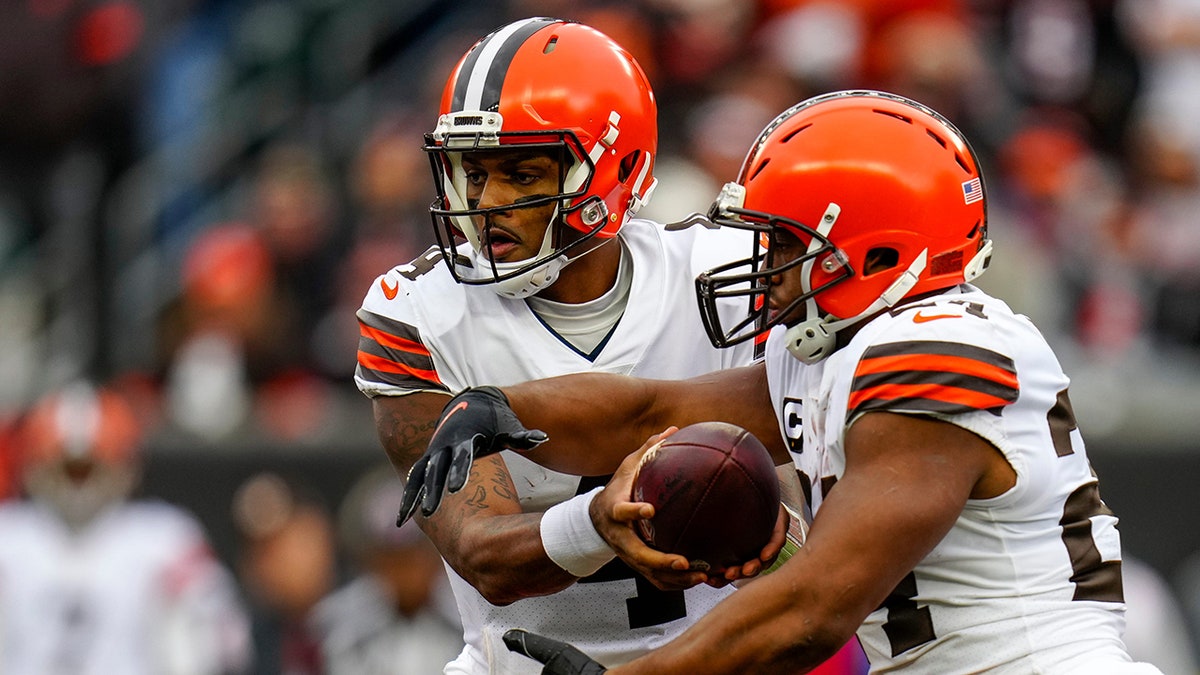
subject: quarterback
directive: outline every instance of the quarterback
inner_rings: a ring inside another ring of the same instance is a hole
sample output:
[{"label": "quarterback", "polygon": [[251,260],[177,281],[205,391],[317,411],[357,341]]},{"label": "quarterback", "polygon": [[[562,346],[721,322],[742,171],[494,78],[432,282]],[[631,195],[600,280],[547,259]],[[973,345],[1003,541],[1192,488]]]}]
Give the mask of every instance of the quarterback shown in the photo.
[{"label": "quarterback", "polygon": [[[439,243],[416,260],[382,274],[367,292],[358,316],[362,328],[355,382],[372,399],[381,442],[402,477],[420,457],[451,394],[485,383],[509,384],[568,373],[591,371],[652,378],[681,378],[752,362],[753,343],[718,350],[707,340],[692,288],[698,272],[727,262],[752,239],[748,232],[702,225],[673,228],[633,217],[652,192],[657,144],[656,104],[645,74],[628,52],[592,27],[561,20],[534,18],[508,24],[482,39],[463,56],[446,82],[437,126],[425,139],[438,195],[431,209]],[[621,562],[593,527],[586,509],[609,476],[577,469],[574,475],[548,470],[511,451],[476,461],[469,470],[472,488],[450,497],[438,514],[418,520],[445,560],[464,626],[465,650],[445,671],[453,674],[538,673],[542,666],[505,648],[501,638],[507,630],[523,626],[582,647],[601,663],[615,666],[668,642],[734,590],[710,585],[662,590]],[[534,446],[540,438],[531,434],[506,437],[505,442],[520,447]],[[732,320],[741,303],[721,301],[719,311]],[[451,406],[446,416],[469,418],[472,412]],[[776,461],[791,464],[782,451]]]}]

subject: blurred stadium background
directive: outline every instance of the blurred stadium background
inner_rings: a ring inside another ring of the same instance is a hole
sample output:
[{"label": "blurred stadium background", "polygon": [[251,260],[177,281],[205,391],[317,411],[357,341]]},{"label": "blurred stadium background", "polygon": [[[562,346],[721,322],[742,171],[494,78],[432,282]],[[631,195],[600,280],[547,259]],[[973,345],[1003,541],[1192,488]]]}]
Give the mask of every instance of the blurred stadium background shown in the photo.
[{"label": "blurred stadium background", "polygon": [[[1073,377],[1072,397],[1108,503],[1121,517],[1125,546],[1168,578],[1188,608],[1200,605],[1200,515],[1192,496],[1200,469],[1200,34],[1200,3],[1195,0],[289,0],[8,0],[0,4],[0,426],[14,420],[38,395],[80,377],[110,384],[134,398],[151,433],[144,492],[189,506],[209,526],[219,552],[231,558],[235,536],[228,508],[237,484],[261,468],[305,474],[335,504],[366,467],[381,460],[367,402],[351,383],[358,334],[353,314],[374,276],[414,257],[433,242],[426,207],[433,193],[421,136],[433,126],[442,83],[454,61],[475,39],[509,20],[530,15],[562,16],[593,24],[627,46],[645,66],[659,96],[661,122],[660,187],[647,215],[666,221],[706,207],[721,183],[732,178],[750,141],[776,112],[816,92],[861,86],[891,90],[930,104],[961,126],[983,158],[998,256],[982,283],[1042,327]],[[6,458],[0,461],[0,493],[15,490]]]}]

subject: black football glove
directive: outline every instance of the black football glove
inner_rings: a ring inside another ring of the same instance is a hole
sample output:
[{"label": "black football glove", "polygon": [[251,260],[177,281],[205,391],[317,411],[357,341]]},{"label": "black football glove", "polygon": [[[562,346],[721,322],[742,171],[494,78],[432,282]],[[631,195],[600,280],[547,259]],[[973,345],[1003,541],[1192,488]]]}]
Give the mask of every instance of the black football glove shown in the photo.
[{"label": "black football glove", "polygon": [[606,668],[570,644],[518,629],[509,629],[503,636],[503,641],[510,651],[526,656],[544,664],[542,675],[599,675],[606,672]]},{"label": "black football glove", "polygon": [[474,458],[493,454],[507,448],[522,451],[534,448],[549,438],[543,431],[525,429],[509,406],[506,396],[497,387],[483,386],[466,389],[451,399],[443,409],[428,448],[409,472],[396,525],[401,525],[411,517],[420,502],[423,516],[431,516],[441,504],[443,488],[454,494],[466,485]]}]

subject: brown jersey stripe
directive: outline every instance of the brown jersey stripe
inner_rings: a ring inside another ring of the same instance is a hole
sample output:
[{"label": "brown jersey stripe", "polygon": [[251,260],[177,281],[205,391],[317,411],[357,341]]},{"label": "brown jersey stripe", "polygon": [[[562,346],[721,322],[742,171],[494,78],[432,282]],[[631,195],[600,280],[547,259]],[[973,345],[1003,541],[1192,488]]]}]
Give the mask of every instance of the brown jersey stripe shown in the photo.
[{"label": "brown jersey stripe", "polygon": [[981,347],[962,343],[925,340],[879,344],[868,348],[860,359],[865,360],[881,357],[899,356],[912,354],[954,357],[962,357],[993,365],[1015,374],[1015,366],[1010,358],[997,352]]},{"label": "brown jersey stripe", "polygon": [[389,361],[403,364],[412,369],[420,371],[434,369],[433,361],[429,353],[416,351],[412,352],[402,350],[390,349],[367,336],[360,336],[358,347],[359,354],[369,355]]},{"label": "brown jersey stripe", "polygon": [[1019,388],[1014,368],[1001,366],[967,357],[937,354],[904,354],[869,358],[865,355],[856,368],[856,388],[858,378],[878,374],[893,374],[907,372],[944,372],[991,381],[1000,386],[1012,389]]},{"label": "brown jersey stripe", "polygon": [[955,371],[903,370],[874,373],[856,377],[852,386],[854,392],[884,385],[937,385],[974,391],[1000,399],[1008,403],[1013,402],[1019,392],[1017,388],[1006,383],[997,382],[986,377],[980,377]]},{"label": "brown jersey stripe", "polygon": [[[872,398],[853,409],[847,416],[847,421],[853,420],[856,416],[864,413],[876,411],[899,413],[935,414],[954,415],[975,412],[978,408],[965,406],[959,402],[943,401],[930,398]],[[998,414],[998,408],[984,409],[994,414]]]},{"label": "brown jersey stripe", "polygon": [[421,344],[399,339],[373,330],[360,323],[359,353],[381,358],[390,361],[403,364],[409,368],[419,371],[430,370],[434,368],[432,357],[427,349]]},{"label": "brown jersey stripe", "polygon": [[848,406],[850,419],[865,409],[877,410],[890,409],[892,402],[903,402],[907,405],[916,405],[918,410],[925,410],[919,406],[927,404],[930,412],[941,412],[954,414],[1001,408],[1013,401],[983,393],[957,387],[928,383],[923,384],[885,384],[860,390],[851,395]]},{"label": "brown jersey stripe", "polygon": [[1004,406],[1013,403],[1019,395],[1019,386],[1013,361],[1004,355],[977,346],[935,341],[911,341],[878,345],[866,350],[856,369],[847,409],[847,420],[869,410],[885,410],[958,414],[980,410],[996,412]]},{"label": "brown jersey stripe", "polygon": [[422,342],[419,331],[415,326],[368,311],[360,308],[355,315],[360,323],[401,339],[418,343]]},{"label": "brown jersey stripe", "polygon": [[428,356],[430,351],[419,342],[393,335],[372,327],[360,321],[360,335],[377,343],[386,349],[408,352],[415,354]]},{"label": "brown jersey stripe", "polygon": [[434,385],[438,388],[443,388],[428,350],[422,343],[419,332],[414,326],[361,309],[357,312],[360,328],[358,355],[359,373],[362,378],[396,386],[414,386],[422,388]]},{"label": "brown jersey stripe", "polygon": [[374,373],[379,381],[394,385],[402,385],[410,383],[414,380],[435,385],[442,389],[442,384],[435,370],[415,368],[405,364],[367,353],[361,350],[358,353],[358,364],[361,368]]}]

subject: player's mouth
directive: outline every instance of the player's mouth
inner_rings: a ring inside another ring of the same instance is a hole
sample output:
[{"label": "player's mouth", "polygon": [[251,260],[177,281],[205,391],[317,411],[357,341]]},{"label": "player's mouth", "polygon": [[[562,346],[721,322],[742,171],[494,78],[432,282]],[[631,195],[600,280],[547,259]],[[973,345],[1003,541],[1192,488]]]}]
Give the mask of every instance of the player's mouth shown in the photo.
[{"label": "player's mouth", "polygon": [[775,295],[773,292],[768,298],[767,306],[768,316],[769,318],[773,319],[778,315],[781,310],[781,304],[786,308],[786,303],[783,303],[776,299]]},{"label": "player's mouth", "polygon": [[780,322],[790,326],[804,318],[806,313],[803,303],[793,305],[791,299],[772,299],[768,302],[767,311],[768,320],[772,323]]},{"label": "player's mouth", "polygon": [[482,248],[485,255],[491,260],[500,262],[518,248],[519,242],[516,236],[494,225],[489,225],[482,233]]}]

